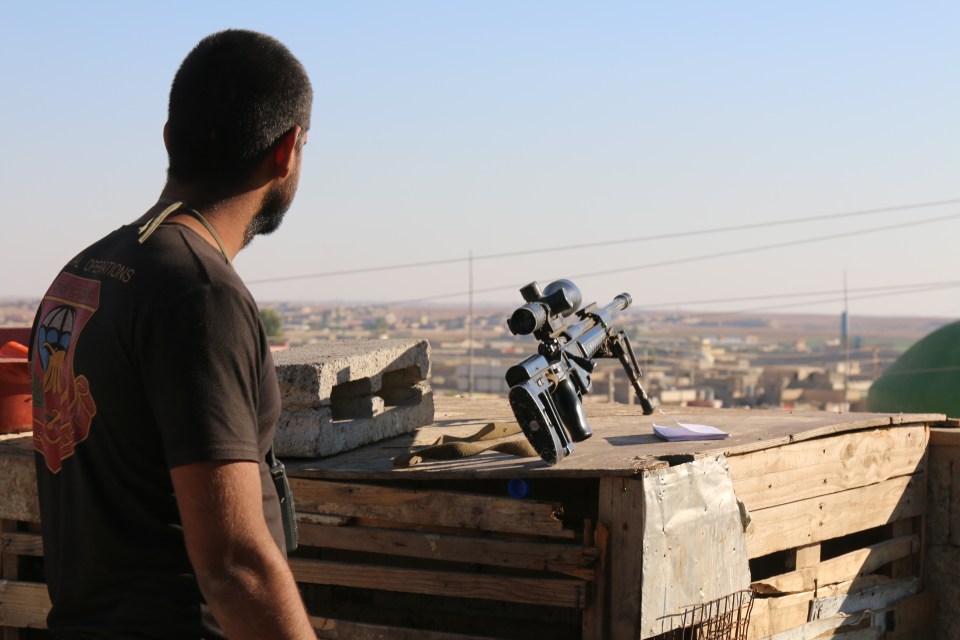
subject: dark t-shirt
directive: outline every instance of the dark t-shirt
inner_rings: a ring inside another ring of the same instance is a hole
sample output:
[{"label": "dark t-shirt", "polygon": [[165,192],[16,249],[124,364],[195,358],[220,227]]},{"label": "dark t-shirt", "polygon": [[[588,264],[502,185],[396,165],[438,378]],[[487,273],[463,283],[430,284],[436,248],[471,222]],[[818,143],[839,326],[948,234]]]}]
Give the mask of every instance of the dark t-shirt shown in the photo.
[{"label": "dark t-shirt", "polygon": [[168,222],[139,245],[136,225],[122,227],[79,254],[59,275],[40,304],[31,344],[34,394],[34,440],[48,585],[53,605],[48,621],[50,628],[77,638],[222,638],[204,604],[188,558],[169,470],[176,466],[211,460],[259,461],[266,521],[282,550],[283,532],[276,493],[265,460],[280,409],[276,374],[256,303],[220,252],[187,227]]}]

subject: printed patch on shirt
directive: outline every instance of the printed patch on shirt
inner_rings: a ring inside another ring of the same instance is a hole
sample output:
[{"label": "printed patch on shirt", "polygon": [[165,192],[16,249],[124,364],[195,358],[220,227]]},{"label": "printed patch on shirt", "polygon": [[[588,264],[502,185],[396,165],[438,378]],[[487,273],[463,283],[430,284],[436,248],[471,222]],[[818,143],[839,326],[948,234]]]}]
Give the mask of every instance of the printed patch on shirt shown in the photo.
[{"label": "printed patch on shirt", "polygon": [[59,473],[63,460],[74,454],[76,445],[88,437],[96,407],[87,378],[74,372],[74,357],[78,338],[84,326],[99,306],[100,282],[61,273],[51,286],[42,302],[33,350],[32,366],[33,402],[33,446],[44,458],[48,468],[54,473]]}]

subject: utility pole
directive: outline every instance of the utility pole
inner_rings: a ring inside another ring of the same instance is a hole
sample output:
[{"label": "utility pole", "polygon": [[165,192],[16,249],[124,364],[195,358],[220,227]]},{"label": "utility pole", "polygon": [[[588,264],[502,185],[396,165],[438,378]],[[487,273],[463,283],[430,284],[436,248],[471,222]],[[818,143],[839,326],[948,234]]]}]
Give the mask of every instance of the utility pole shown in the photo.
[{"label": "utility pole", "polygon": [[844,272],[844,309],[842,317],[841,336],[843,344],[845,363],[844,367],[843,386],[843,399],[841,407],[841,413],[849,411],[849,381],[850,361],[849,338],[849,322],[847,280],[846,270]]},{"label": "utility pole", "polygon": [[468,255],[468,313],[467,317],[468,331],[468,397],[472,399],[474,390],[474,337],[473,306],[473,256],[471,250]]}]

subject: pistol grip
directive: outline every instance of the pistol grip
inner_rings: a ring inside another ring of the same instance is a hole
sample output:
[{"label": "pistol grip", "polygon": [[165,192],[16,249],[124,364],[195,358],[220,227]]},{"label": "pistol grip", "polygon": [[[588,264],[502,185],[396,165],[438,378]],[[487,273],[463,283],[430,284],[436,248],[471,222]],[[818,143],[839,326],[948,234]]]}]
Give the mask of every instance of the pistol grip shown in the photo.
[{"label": "pistol grip", "polygon": [[592,430],[589,425],[581,399],[568,375],[558,382],[553,394],[553,399],[562,423],[573,442],[580,442],[592,436]]}]

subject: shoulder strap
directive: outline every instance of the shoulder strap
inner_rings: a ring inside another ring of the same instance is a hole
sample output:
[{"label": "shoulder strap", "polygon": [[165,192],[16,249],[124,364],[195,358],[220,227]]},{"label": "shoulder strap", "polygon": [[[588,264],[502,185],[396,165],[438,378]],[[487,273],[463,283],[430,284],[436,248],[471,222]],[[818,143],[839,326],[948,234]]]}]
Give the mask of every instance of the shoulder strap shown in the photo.
[{"label": "shoulder strap", "polygon": [[171,214],[181,208],[187,213],[199,221],[207,230],[213,238],[221,252],[227,264],[232,267],[232,263],[227,253],[224,245],[219,235],[214,228],[199,212],[179,201],[175,201],[139,228],[139,233],[138,242],[142,245],[152,234],[167,218]]}]

